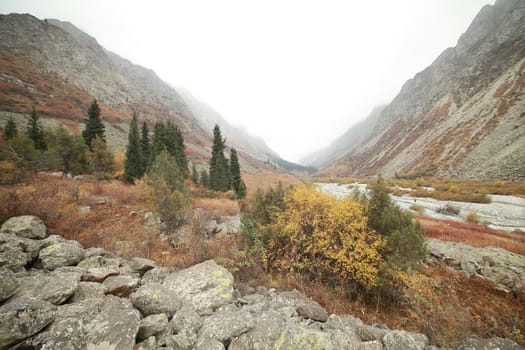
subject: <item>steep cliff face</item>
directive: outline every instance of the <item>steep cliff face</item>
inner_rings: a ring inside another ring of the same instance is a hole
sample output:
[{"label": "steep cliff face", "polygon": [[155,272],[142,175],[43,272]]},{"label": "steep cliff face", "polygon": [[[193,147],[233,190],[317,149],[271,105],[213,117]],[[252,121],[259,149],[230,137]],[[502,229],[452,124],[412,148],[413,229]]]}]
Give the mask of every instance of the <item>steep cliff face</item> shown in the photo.
[{"label": "steep cliff face", "polygon": [[428,175],[466,178],[525,180],[525,102],[523,95],[525,84],[525,2],[518,0],[498,0],[495,4],[483,7],[464,34],[459,39],[456,47],[447,49],[427,68],[405,83],[398,95],[381,113],[373,130],[366,141],[360,142],[358,146],[348,149],[342,158],[329,160],[323,172],[329,174],[360,176],[379,174],[393,177],[396,173],[412,176]]},{"label": "steep cliff face", "polygon": [[[101,103],[102,117],[107,126],[109,144],[121,148],[126,145],[128,124],[134,112],[140,119],[153,123],[157,120],[172,120],[182,129],[191,160],[204,161],[209,157],[212,129],[204,122],[195,116],[177,91],[160,79],[152,70],[136,65],[99,45],[96,39],[83,32],[70,23],[50,19],[42,21],[28,14],[0,15],[0,87],[0,121],[12,116],[21,121],[34,103],[43,118],[44,124],[50,125],[63,124],[75,131],[81,130],[87,108],[94,97]],[[239,149],[243,170],[254,171],[260,168],[267,168],[257,146],[261,141],[246,137],[236,140]],[[220,119],[221,128],[231,128],[225,120]],[[266,146],[271,154],[275,153]]]}]

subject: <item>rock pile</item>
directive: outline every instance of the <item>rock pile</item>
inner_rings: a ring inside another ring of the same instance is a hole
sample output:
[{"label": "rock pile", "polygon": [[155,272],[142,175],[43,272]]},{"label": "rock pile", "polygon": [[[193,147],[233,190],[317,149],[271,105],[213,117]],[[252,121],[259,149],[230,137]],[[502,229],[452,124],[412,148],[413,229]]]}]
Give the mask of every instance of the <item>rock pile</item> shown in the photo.
[{"label": "rock pile", "polygon": [[431,239],[426,241],[426,246],[429,253],[428,261],[432,263],[436,261],[442,261],[454,269],[462,271],[469,278],[480,278],[489,281],[503,291],[518,294],[525,294],[525,256],[513,253],[501,248],[493,247],[476,248],[465,244],[453,242],[446,242],[436,239]]},{"label": "rock pile", "polygon": [[[66,240],[58,236],[45,237],[45,226],[37,217],[14,217],[3,224],[0,233],[0,349],[113,349],[117,350],[204,349],[254,350],[273,349],[433,349],[425,335],[365,325],[358,318],[330,315],[318,304],[296,291],[282,292],[261,287],[256,289],[248,288],[242,292],[233,288],[233,277],[227,270],[210,260],[181,271],[171,272],[147,259],[137,258],[126,260],[99,248],[84,249],[78,242]],[[518,345],[507,340],[495,338],[486,340],[475,337],[466,340],[459,349],[521,349]]]}]

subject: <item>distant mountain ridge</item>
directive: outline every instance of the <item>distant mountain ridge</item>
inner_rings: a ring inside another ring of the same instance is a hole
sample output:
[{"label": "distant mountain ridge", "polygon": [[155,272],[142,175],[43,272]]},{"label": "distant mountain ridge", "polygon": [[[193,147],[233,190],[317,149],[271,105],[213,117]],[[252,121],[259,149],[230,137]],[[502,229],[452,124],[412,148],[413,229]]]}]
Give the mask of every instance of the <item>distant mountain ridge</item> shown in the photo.
[{"label": "distant mountain ridge", "polygon": [[[199,162],[206,162],[210,155],[212,128],[207,121],[199,119],[203,114],[193,112],[179,92],[160,79],[152,70],[134,64],[128,60],[103,48],[96,40],[70,23],[52,19],[40,20],[29,14],[0,15],[0,65],[2,69],[0,76],[0,126],[8,116],[23,119],[34,103],[46,123],[51,125],[62,124],[77,132],[82,128],[87,108],[94,97],[101,103],[103,119],[106,123],[109,142],[115,147],[122,148],[126,145],[128,125],[133,113],[151,125],[157,120],[172,120],[182,129],[190,158]],[[262,141],[239,132],[237,137],[231,137],[234,147],[238,148],[243,170],[272,169],[261,153],[267,153],[273,158],[281,158]],[[216,119],[221,128],[228,133],[235,129],[222,117]]]},{"label": "distant mountain ridge", "polygon": [[[323,160],[307,159],[308,164],[322,163],[323,167],[320,174],[352,176],[364,176],[375,175],[416,177],[424,175],[484,179],[525,180],[525,101],[523,97],[525,84],[525,2],[521,0],[497,0],[495,4],[484,6],[458,41],[456,47],[446,49],[431,65],[404,84],[400,92],[386,108],[369,122],[376,125],[365,140],[357,139],[341,153],[328,153]],[[347,136],[358,134],[361,124],[347,131]]]}]

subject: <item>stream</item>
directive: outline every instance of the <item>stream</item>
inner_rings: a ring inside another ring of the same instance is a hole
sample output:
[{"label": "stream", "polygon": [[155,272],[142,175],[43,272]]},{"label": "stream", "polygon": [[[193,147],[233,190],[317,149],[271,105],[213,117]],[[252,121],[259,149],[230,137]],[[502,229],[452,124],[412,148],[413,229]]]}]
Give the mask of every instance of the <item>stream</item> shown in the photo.
[{"label": "stream", "polygon": [[[409,209],[414,203],[425,209],[421,213],[432,218],[454,220],[464,222],[466,217],[469,213],[473,213],[477,214],[481,222],[492,228],[500,230],[509,231],[520,230],[525,233],[525,199],[513,196],[495,195],[488,195],[491,199],[491,203],[476,203],[453,201],[444,201],[428,198],[413,197],[408,195],[398,196],[391,195],[392,200],[400,207],[404,209]],[[358,183],[350,184],[324,183],[313,184],[323,192],[330,194],[338,198],[344,198],[353,194],[356,188],[362,193],[367,193],[367,185]],[[448,204],[460,210],[459,215],[447,215],[437,212],[438,209],[446,206]]]}]

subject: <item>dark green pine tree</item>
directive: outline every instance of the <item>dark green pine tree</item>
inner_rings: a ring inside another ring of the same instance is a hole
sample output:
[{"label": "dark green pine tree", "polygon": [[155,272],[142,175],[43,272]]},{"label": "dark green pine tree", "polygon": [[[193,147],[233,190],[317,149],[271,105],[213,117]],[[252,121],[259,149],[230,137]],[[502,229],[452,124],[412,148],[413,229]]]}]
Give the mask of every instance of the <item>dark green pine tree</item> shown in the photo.
[{"label": "dark green pine tree", "polygon": [[243,198],[246,194],[246,187],[241,177],[240,167],[238,158],[236,150],[232,147],[230,154],[230,164],[231,182],[231,186],[235,192],[238,198]]},{"label": "dark green pine tree", "polygon": [[230,190],[230,173],[227,160],[224,155],[225,143],[225,139],[223,139],[219,126],[216,124],[213,131],[214,135],[212,150],[212,156],[210,161],[209,180],[209,187],[214,190],[224,192]]},{"label": "dark green pine tree", "polygon": [[43,132],[39,124],[38,120],[39,118],[34,105],[33,104],[31,114],[27,125],[26,132],[29,138],[33,141],[35,149],[40,150],[44,150],[47,148],[46,145]]},{"label": "dark green pine tree", "polygon": [[16,137],[18,132],[17,127],[12,117],[10,117],[7,122],[5,126],[5,137],[7,141]]},{"label": "dark green pine tree", "polygon": [[196,168],[195,163],[193,163],[192,166],[191,179],[194,184],[198,184],[199,182],[199,175]]},{"label": "dark green pine tree", "polygon": [[88,118],[86,121],[86,126],[82,133],[82,137],[83,137],[86,144],[92,150],[92,143],[93,139],[97,136],[105,142],[105,128],[100,117],[101,110],[95,98],[92,103],[88,109]]},{"label": "dark green pine tree", "polygon": [[141,147],[143,163],[143,167],[144,171],[146,170],[150,163],[150,147],[149,132],[148,127],[145,121],[144,121],[142,126],[140,142],[141,143]]},{"label": "dark green pine tree", "polygon": [[143,176],[144,172],[141,148],[138,128],[136,115],[134,115],[132,120],[130,126],[128,137],[128,143],[126,149],[126,158],[124,166],[124,179],[129,182],[133,182],[134,180]]},{"label": "dark green pine tree", "polygon": [[153,164],[156,158],[166,147],[164,143],[165,135],[165,126],[163,122],[157,121],[154,126],[154,133],[151,147],[150,156],[150,164]]},{"label": "dark green pine tree", "polygon": [[200,177],[200,184],[205,187],[209,187],[209,177],[208,173],[204,168],[201,172]]}]

